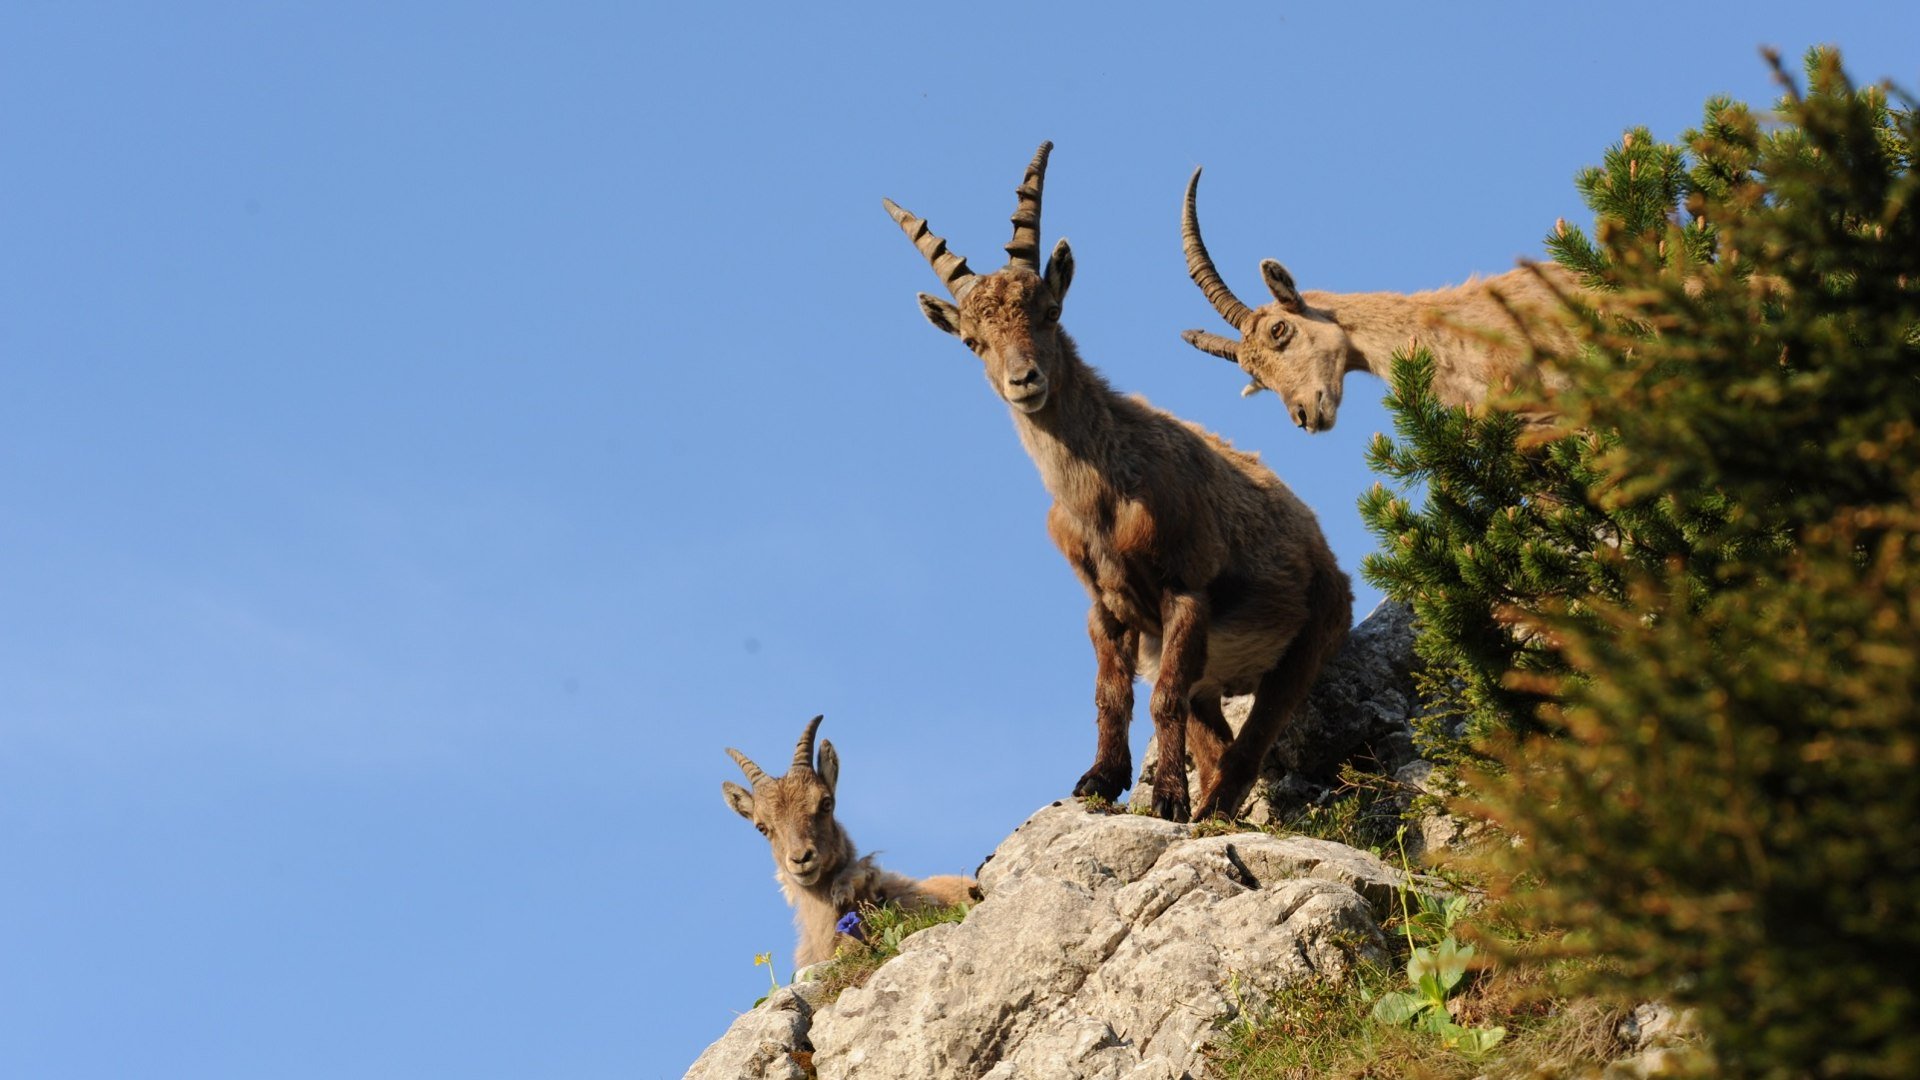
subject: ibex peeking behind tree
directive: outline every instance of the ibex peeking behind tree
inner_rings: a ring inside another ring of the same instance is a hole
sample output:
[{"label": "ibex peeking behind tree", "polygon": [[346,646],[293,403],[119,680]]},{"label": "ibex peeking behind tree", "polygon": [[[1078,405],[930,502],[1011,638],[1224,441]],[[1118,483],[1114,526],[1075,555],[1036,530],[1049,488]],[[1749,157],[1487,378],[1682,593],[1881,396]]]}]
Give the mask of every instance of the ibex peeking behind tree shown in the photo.
[{"label": "ibex peeking behind tree", "polygon": [[[1116,798],[1133,779],[1128,733],[1136,672],[1155,682],[1150,705],[1161,755],[1151,805],[1159,816],[1184,822],[1190,813],[1185,763],[1190,748],[1200,780],[1200,816],[1235,814],[1280,730],[1348,633],[1352,593],[1310,510],[1255,457],[1140,400],[1119,395],[1079,354],[1058,320],[1074,269],[1069,244],[1060,240],[1042,272],[1038,262],[1042,189],[1050,142],[1036,154],[1018,191],[1006,267],[977,275],[920,219],[887,200],[885,206],[945,284],[955,302],[919,294],[924,315],[983,359],[988,382],[1011,408],[1015,428],[1052,497],[1048,531],[1092,597],[1088,628],[1097,658],[1097,749],[1093,766],[1074,784],[1074,794]],[[1235,737],[1222,716],[1222,693],[1256,693],[1249,718]]]},{"label": "ibex peeking behind tree", "polygon": [[794,912],[799,941],[794,960],[799,968],[832,958],[838,943],[838,925],[843,916],[863,906],[895,905],[907,910],[971,903],[980,898],[975,881],[969,877],[953,875],[915,879],[880,869],[873,856],[859,857],[847,832],[833,815],[840,762],[830,741],[820,741],[816,768],[813,741],[823,716],[811,719],[798,743],[787,775],[772,778],[737,749],[726,748],[752,785],[751,791],[731,782],[723,782],[723,793],[728,804],[769,839],[777,869],[776,878]]},{"label": "ibex peeking behind tree", "polygon": [[[1426,347],[1435,362],[1433,390],[1440,402],[1455,406],[1480,405],[1491,392],[1510,390],[1544,378],[1550,389],[1565,381],[1529,362],[1526,345],[1502,302],[1543,315],[1561,308],[1554,291],[1578,292],[1573,276],[1551,265],[1520,269],[1453,287],[1415,294],[1300,292],[1289,272],[1275,259],[1262,260],[1260,269],[1274,301],[1254,310],[1239,301],[1221,279],[1202,241],[1195,208],[1200,169],[1196,168],[1186,190],[1181,234],[1189,273],[1218,313],[1240,333],[1239,341],[1198,330],[1185,331],[1181,337],[1200,350],[1235,362],[1254,379],[1243,394],[1270,388],[1282,399],[1294,423],[1312,434],[1333,427],[1346,372],[1365,371],[1384,380],[1390,378],[1392,352],[1413,345]],[[1555,318],[1530,320],[1535,334],[1553,334],[1556,351],[1572,348],[1572,337]],[[1497,327],[1509,328],[1506,338],[1494,331]]]}]

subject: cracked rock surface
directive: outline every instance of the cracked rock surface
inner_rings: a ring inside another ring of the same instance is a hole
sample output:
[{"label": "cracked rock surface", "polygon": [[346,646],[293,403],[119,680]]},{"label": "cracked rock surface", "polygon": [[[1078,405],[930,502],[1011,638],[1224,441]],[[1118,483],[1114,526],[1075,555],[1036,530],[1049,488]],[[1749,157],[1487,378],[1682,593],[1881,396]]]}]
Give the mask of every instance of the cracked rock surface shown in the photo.
[{"label": "cracked rock surface", "polygon": [[1402,876],[1369,854],[1326,841],[1248,833],[1193,839],[1190,827],[1138,816],[1089,812],[1075,801],[1042,808],[1002,843],[978,874],[985,897],[963,921],[916,933],[865,985],[815,1009],[800,995],[783,992],[742,1017],[695,1064],[690,1077],[735,1079],[802,1075],[793,1053],[808,1054],[820,1080],[988,1078],[992,1080],[1170,1080],[1201,1075],[1204,1048],[1221,1026],[1267,992],[1307,979],[1344,977],[1356,963],[1386,957],[1379,923]]},{"label": "cracked rock surface", "polygon": [[743,1080],[748,1077],[770,1080],[806,1080],[807,1074],[793,1052],[806,1048],[808,1025],[813,1012],[806,1000],[791,988],[777,991],[757,1007],[737,1018],[722,1038],[708,1047],[695,1062],[685,1077],[706,1080]]}]

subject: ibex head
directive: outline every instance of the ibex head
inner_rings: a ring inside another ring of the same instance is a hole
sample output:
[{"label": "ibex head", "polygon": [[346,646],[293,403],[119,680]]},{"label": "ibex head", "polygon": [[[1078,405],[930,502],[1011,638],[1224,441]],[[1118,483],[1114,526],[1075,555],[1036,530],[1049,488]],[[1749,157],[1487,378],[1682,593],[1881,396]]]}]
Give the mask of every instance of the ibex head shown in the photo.
[{"label": "ibex head", "polygon": [[1243,393],[1269,388],[1281,397],[1295,423],[1311,433],[1332,428],[1342,394],[1342,381],[1354,348],[1346,332],[1326,313],[1307,306],[1288,271],[1275,259],[1262,260],[1260,271],[1275,301],[1253,310],[1240,302],[1221,279],[1202,241],[1197,219],[1196,196],[1201,170],[1196,168],[1185,192],[1182,235],[1189,274],[1219,314],[1241,334],[1238,341],[1199,330],[1184,331],[1182,338],[1200,350],[1235,362],[1255,380]]},{"label": "ibex head", "polygon": [[1004,400],[1025,414],[1045,408],[1066,348],[1058,319],[1073,273],[1072,253],[1065,239],[1058,241],[1042,273],[1038,263],[1042,191],[1051,142],[1043,142],[1031,162],[1018,189],[1007,266],[986,275],[977,274],[918,218],[889,200],[883,200],[886,209],[930,263],[954,299],[952,303],[922,292],[918,297],[923,313],[936,327],[958,337],[984,361],[987,378]]},{"label": "ibex head", "polygon": [[810,887],[837,874],[851,857],[851,842],[834,816],[834,794],[839,768],[837,754],[829,741],[820,742],[816,766],[813,741],[822,716],[811,719],[798,743],[788,774],[773,778],[738,750],[728,747],[726,752],[739,765],[752,786],[751,791],[731,782],[723,782],[723,793],[729,805],[769,839],[777,868],[801,887]]}]

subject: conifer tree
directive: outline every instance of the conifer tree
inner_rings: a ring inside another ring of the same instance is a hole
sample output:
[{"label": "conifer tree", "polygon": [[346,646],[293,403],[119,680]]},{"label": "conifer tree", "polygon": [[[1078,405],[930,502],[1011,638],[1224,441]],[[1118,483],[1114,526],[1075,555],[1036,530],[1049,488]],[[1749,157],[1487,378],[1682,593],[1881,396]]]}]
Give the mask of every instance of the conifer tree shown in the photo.
[{"label": "conifer tree", "polygon": [[1426,508],[1378,489],[1362,505],[1386,549],[1365,571],[1427,619],[1420,646],[1443,677],[1435,685],[1472,718],[1494,768],[1479,776],[1481,808],[1525,843],[1502,851],[1509,871],[1536,883],[1512,909],[1524,924],[1570,930],[1560,947],[1609,961],[1593,970],[1613,992],[1698,1006],[1722,1072],[1740,1076],[1920,1076],[1920,1000],[1912,974],[1920,934],[1920,578],[1920,181],[1911,168],[1920,136],[1912,106],[1892,110],[1885,89],[1852,87],[1831,51],[1810,53],[1805,94],[1789,80],[1772,124],[1721,98],[1679,149],[1633,131],[1578,183],[1597,214],[1593,236],[1558,225],[1547,245],[1591,286],[1580,355],[1547,357],[1571,375],[1560,437],[1524,446],[1507,420],[1440,410],[1423,388],[1423,360],[1407,357],[1394,386],[1399,440],[1376,445],[1373,459],[1392,478],[1426,484]]},{"label": "conifer tree", "polygon": [[[1714,526],[1723,507],[1711,496],[1694,504],[1609,505],[1595,488],[1605,476],[1598,463],[1613,440],[1607,429],[1564,426],[1556,436],[1527,435],[1504,408],[1476,411],[1444,406],[1431,394],[1432,361],[1422,350],[1396,359],[1389,405],[1399,441],[1376,435],[1368,464],[1403,490],[1424,488],[1427,503],[1416,511],[1409,499],[1378,483],[1360,502],[1361,518],[1382,539],[1382,549],[1362,563],[1367,580],[1415,608],[1422,630],[1417,646],[1427,667],[1431,720],[1464,719],[1467,732],[1482,736],[1507,729],[1538,731],[1540,697],[1508,673],[1560,671],[1562,664],[1543,638],[1515,633],[1515,620],[1549,607],[1579,616],[1589,599],[1621,599],[1630,567],[1650,567],[1694,556],[1694,539]],[[1619,288],[1618,256],[1650,246],[1663,261],[1666,226],[1692,192],[1722,182],[1687,165],[1686,153],[1638,128],[1607,150],[1601,166],[1582,170],[1575,183],[1596,215],[1598,243],[1562,220],[1545,240],[1548,250],[1591,289],[1611,293]],[[1450,737],[1461,725],[1447,722],[1443,730],[1423,732],[1423,751],[1446,760],[1471,746]],[[1713,240],[1709,226],[1681,231],[1688,258],[1710,257]],[[1710,129],[1731,103],[1715,98],[1707,104]],[[1541,356],[1541,361],[1571,368],[1580,357]],[[1602,331],[1601,315],[1589,313],[1588,336]]]}]

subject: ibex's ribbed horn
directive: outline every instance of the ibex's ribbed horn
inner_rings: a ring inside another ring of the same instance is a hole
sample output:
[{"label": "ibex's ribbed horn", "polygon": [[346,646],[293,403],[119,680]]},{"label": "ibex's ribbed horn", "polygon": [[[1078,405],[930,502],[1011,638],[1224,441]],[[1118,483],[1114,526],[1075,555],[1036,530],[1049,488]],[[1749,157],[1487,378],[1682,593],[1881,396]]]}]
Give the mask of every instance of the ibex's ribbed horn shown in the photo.
[{"label": "ibex's ribbed horn", "polygon": [[963,257],[949,250],[945,240],[932,233],[925,219],[915,216],[889,199],[883,199],[883,203],[889,214],[928,261],[951,295],[958,299],[974,275]]},{"label": "ibex's ribbed horn", "polygon": [[1190,276],[1203,291],[1210,303],[1227,322],[1243,333],[1251,310],[1238,300],[1220,277],[1202,241],[1197,220],[1196,197],[1201,168],[1196,167],[1186,191],[1182,223],[1183,246]]},{"label": "ibex's ribbed horn", "polygon": [[1239,359],[1239,342],[1217,335],[1196,329],[1181,332],[1182,339],[1199,350],[1238,363]]},{"label": "ibex's ribbed horn", "polygon": [[814,766],[814,742],[817,729],[823,719],[823,715],[816,715],[808,724],[797,744],[792,764],[796,768],[803,768],[811,771]]},{"label": "ibex's ribbed horn", "polygon": [[1005,248],[1009,257],[1008,265],[1020,267],[1039,273],[1040,222],[1045,169],[1053,144],[1047,140],[1041,144],[1026,171],[1017,192],[1017,207],[1010,220],[1014,227],[1013,236]]},{"label": "ibex's ribbed horn", "polygon": [[726,752],[742,770],[752,785],[757,786],[770,779],[760,767],[738,750],[728,747]]}]

